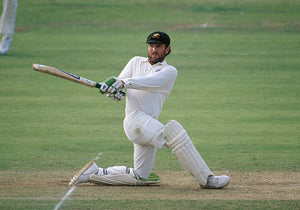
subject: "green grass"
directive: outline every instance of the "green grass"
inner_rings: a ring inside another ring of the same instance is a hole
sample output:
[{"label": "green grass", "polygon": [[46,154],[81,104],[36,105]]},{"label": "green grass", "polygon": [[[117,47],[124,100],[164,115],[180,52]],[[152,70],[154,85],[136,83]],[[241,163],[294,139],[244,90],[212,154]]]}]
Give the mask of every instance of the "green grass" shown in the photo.
[{"label": "green grass", "polygon": [[[119,209],[121,205],[123,210],[124,209],[132,208],[137,209],[200,209],[265,209],[295,209],[299,208],[299,201],[266,201],[268,202],[258,200],[254,201],[226,201],[222,200],[198,201],[175,200],[177,201],[155,200],[146,201],[122,200],[103,200],[78,200],[66,201],[64,205],[59,209],[84,209],[88,207],[90,209]],[[33,202],[29,200],[26,201],[22,200],[16,200],[12,202],[7,202],[3,203],[2,207],[18,209],[18,204],[22,203],[26,209],[53,209],[52,207],[55,203],[48,201],[41,201]],[[263,208],[259,207],[264,206]]]},{"label": "green grass", "polygon": [[[300,58],[300,42],[299,38],[300,26],[299,1],[294,0],[252,1],[181,0],[153,1],[118,1],[24,0],[19,2],[16,29],[11,48],[8,54],[0,57],[0,171],[73,171],[102,151],[101,163],[104,167],[121,164],[132,166],[133,150],[131,142],[127,140],[122,128],[125,102],[115,103],[100,94],[95,90],[60,79],[32,71],[31,67],[34,62],[58,67],[100,82],[110,76],[118,75],[129,59],[135,55],[146,56],[145,38],[148,34],[156,29],[168,32],[171,37],[172,52],[166,61],[177,68],[179,72],[173,91],[165,104],[160,120],[165,123],[172,119],[176,119],[185,127],[198,150],[213,170],[246,171],[299,171],[300,163],[299,153],[300,121]],[[214,201],[210,202],[184,201],[160,201],[156,207],[176,209],[180,203],[187,208],[235,208],[239,209],[264,208],[278,209],[299,207],[299,201]],[[168,150],[159,150],[153,170],[182,170],[175,157]],[[22,201],[0,199],[1,206],[18,209],[35,208],[48,208],[49,200],[31,203]],[[128,208],[136,208],[140,205],[132,201],[117,201],[103,201],[103,207],[113,206],[117,208],[126,204]],[[80,208],[88,205],[92,208],[98,207],[99,201],[76,201],[68,203],[67,208]],[[150,202],[146,200],[141,206],[149,208]],[[209,27],[200,27],[205,23]]]}]

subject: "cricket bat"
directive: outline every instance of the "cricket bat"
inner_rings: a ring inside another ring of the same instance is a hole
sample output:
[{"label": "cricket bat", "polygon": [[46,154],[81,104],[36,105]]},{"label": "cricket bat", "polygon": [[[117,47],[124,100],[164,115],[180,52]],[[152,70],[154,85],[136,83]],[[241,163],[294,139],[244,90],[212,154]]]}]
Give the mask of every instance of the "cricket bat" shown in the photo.
[{"label": "cricket bat", "polygon": [[55,76],[68,80],[81,84],[87,86],[92,87],[101,88],[101,84],[85,78],[74,74],[57,68],[40,64],[33,64],[33,69],[37,71]]},{"label": "cricket bat", "polygon": [[[45,65],[39,64],[33,64],[33,70],[44,73],[59,77],[74,82],[90,87],[95,87],[100,89],[102,94],[106,92],[106,91],[109,87],[107,84],[103,83],[99,83],[74,74],[57,68]],[[125,96],[125,92],[122,91],[118,92]]]}]

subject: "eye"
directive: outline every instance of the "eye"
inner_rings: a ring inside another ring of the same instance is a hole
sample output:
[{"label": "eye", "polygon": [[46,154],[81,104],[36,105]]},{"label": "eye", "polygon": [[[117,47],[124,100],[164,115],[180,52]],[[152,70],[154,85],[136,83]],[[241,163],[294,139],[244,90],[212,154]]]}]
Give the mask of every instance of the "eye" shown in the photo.
[{"label": "eye", "polygon": [[148,47],[153,48],[154,46],[154,44],[152,43],[148,45],[150,46]]}]

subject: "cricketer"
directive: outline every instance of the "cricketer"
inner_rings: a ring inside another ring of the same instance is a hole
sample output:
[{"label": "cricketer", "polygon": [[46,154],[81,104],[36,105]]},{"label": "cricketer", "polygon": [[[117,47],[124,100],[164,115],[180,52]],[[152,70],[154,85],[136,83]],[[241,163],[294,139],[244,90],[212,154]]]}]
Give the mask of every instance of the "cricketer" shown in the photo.
[{"label": "cricketer", "polygon": [[119,94],[120,90],[126,91],[126,99],[125,116],[123,126],[127,137],[133,143],[134,149],[134,168],[130,168],[125,166],[116,166],[105,168],[98,167],[94,161],[90,161],[79,171],[74,176],[70,182],[70,186],[86,182],[90,182],[98,184],[119,185],[146,185],[159,183],[160,179],[157,175],[151,172],[155,159],[157,148],[162,149],[171,149],[173,153],[179,161],[183,168],[191,174],[200,187],[210,189],[219,189],[225,187],[230,182],[230,177],[225,175],[215,176],[209,168],[195,147],[187,132],[177,120],[171,120],[168,124],[164,125],[158,119],[164,103],[171,91],[177,77],[177,69],[169,64],[165,61],[166,56],[171,53],[170,38],[166,33],[159,31],[155,31],[146,38],[148,57],[133,57],[127,64],[118,77],[111,77],[103,82],[108,88],[99,92],[106,93],[108,97],[114,100],[119,101],[123,99],[124,95]]}]

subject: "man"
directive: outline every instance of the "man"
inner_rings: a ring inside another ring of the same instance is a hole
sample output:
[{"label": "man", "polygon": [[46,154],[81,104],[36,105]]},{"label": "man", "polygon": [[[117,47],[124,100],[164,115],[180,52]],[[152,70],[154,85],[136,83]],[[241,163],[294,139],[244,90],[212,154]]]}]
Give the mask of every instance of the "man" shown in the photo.
[{"label": "man", "polygon": [[6,54],[9,50],[14,32],[15,26],[16,16],[18,3],[17,0],[3,0],[3,10],[2,15],[0,21],[0,34],[4,34],[0,43],[0,55],[2,55]]},{"label": "man", "polygon": [[70,182],[70,186],[85,182],[89,182],[114,185],[145,185],[159,183],[159,177],[151,172],[155,159],[157,148],[170,148],[185,169],[192,174],[199,185],[204,188],[222,188],[228,184],[230,179],[228,176],[214,176],[194,146],[187,133],[177,121],[172,120],[165,126],[157,120],[162,108],[164,102],[170,93],[177,76],[177,70],[173,66],[166,64],[165,57],[171,52],[169,36],[164,32],[156,31],[147,36],[148,52],[148,58],[135,56],[131,59],[120,74],[118,78],[113,77],[108,79],[102,83],[101,93],[107,93],[108,97],[118,101],[122,99],[123,95],[119,93],[123,88],[127,90],[124,126],[125,132],[128,138],[134,145],[134,168],[128,168],[124,166],[117,166],[106,168],[100,168],[92,161],[85,165],[73,178]]}]

